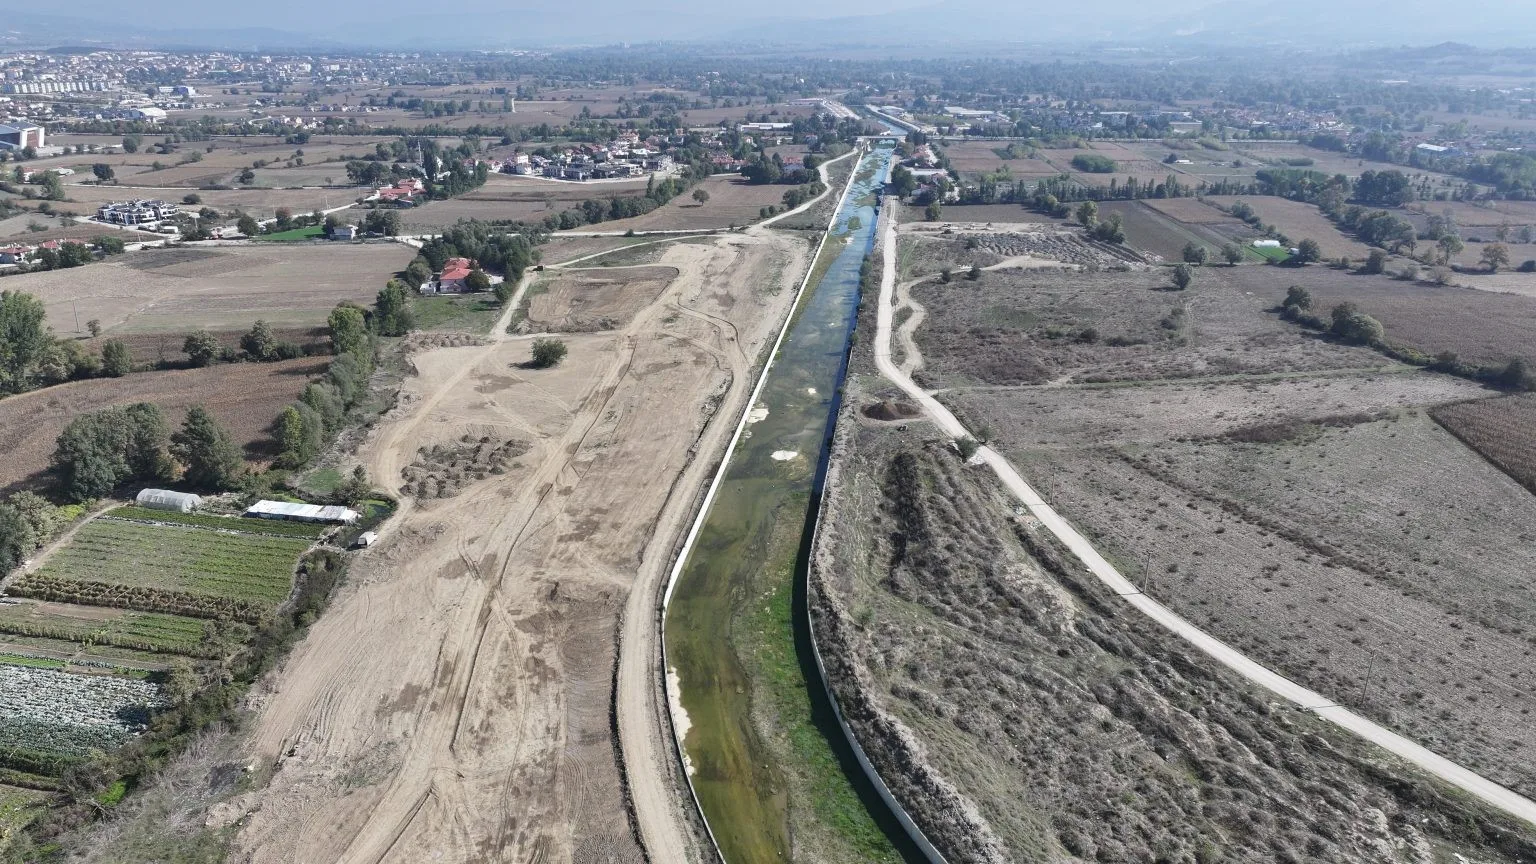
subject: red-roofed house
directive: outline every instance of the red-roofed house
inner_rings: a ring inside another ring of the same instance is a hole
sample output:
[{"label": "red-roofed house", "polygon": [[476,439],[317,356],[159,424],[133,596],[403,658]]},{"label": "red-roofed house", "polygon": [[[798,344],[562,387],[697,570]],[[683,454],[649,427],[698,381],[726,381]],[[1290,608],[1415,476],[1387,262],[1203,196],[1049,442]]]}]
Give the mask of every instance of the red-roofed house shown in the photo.
[{"label": "red-roofed house", "polygon": [[380,187],[377,192],[378,199],[383,201],[410,200],[417,194],[425,191],[425,186],[419,178],[412,177],[398,181],[395,185],[387,187]]},{"label": "red-roofed house", "polygon": [[433,287],[426,293],[465,293],[468,289],[466,282],[467,278],[474,269],[474,262],[469,259],[461,257],[449,258],[445,263],[442,271],[435,283],[426,283],[422,288]]}]

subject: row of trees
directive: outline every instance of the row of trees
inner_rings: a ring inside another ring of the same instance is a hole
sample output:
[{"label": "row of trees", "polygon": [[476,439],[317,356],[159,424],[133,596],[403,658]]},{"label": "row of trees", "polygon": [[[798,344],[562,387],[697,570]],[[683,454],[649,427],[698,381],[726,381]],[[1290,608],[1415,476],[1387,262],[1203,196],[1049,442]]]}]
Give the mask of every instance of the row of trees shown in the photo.
[{"label": "row of trees", "polygon": [[58,437],[51,464],[62,496],[78,502],[102,497],[131,482],[166,483],[181,480],[197,488],[215,490],[231,489],[245,471],[240,450],[227,430],[202,405],[191,406],[180,429],[172,434],[160,408],[148,402],[87,413],[74,419]]}]

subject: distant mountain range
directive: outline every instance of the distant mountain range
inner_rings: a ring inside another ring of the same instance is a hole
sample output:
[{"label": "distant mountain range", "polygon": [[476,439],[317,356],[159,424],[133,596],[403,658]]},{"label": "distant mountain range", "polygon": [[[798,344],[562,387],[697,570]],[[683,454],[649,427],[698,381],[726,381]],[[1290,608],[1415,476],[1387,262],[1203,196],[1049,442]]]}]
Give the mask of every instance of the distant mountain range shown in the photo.
[{"label": "distant mountain range", "polygon": [[287,16],[271,5],[263,19],[284,21],[283,26],[250,25],[237,16],[253,7],[187,6],[187,14],[177,14],[185,0],[155,3],[154,10],[102,0],[73,0],[66,15],[2,9],[15,0],[0,0],[0,46],[34,47],[213,48],[232,50],[468,50],[653,41],[735,40],[803,47],[858,43],[912,46],[992,43],[1069,45],[1112,42],[1169,44],[1420,45],[1456,40],[1487,47],[1536,46],[1536,3],[1505,0],[1461,0],[1453,6],[1397,0],[1229,0],[1167,0],[1161,3],[1115,0],[1076,4],[995,0],[906,0],[917,7],[839,16],[834,10],[872,8],[843,5],[797,14],[790,7],[757,7],[745,16],[704,0],[677,0],[662,6],[605,0],[587,0],[578,16],[569,8],[545,5],[517,11],[496,7],[496,0],[467,0],[450,15],[418,12],[419,6],[402,6],[392,15],[389,2],[377,3],[353,17],[345,6],[308,6],[303,14]]}]

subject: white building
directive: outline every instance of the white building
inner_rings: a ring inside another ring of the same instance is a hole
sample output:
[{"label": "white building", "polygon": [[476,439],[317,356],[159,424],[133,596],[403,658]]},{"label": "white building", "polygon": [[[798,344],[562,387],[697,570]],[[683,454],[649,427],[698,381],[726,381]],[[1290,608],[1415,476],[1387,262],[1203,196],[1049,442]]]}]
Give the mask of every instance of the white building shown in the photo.
[{"label": "white building", "polygon": [[247,517],[318,523],[331,523],[352,524],[362,517],[358,512],[345,507],[265,500],[261,500],[247,508],[243,515]]}]

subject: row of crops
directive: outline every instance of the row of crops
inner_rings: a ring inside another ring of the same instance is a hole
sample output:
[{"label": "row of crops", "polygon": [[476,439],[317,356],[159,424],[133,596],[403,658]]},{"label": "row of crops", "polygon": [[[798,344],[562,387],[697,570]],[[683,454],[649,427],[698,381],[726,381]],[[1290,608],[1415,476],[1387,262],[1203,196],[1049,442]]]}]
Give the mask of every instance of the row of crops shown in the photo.
[{"label": "row of crops", "polygon": [[[96,520],[82,526],[68,546],[58,551],[41,569],[18,580],[18,594],[64,600],[68,583],[79,583],[83,598],[69,601],[209,617],[231,616],[244,620],[274,608],[289,596],[296,562],[310,544],[310,540],[222,532],[186,526],[155,525],[117,520]],[[133,590],[105,591],[100,585]]]},{"label": "row of crops", "polygon": [[327,525],[275,520],[156,510],[129,505],[116,508],[105,514],[107,518],[153,524],[181,525],[268,536],[308,539],[318,539],[332,528]]}]

